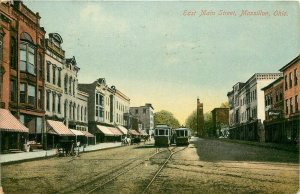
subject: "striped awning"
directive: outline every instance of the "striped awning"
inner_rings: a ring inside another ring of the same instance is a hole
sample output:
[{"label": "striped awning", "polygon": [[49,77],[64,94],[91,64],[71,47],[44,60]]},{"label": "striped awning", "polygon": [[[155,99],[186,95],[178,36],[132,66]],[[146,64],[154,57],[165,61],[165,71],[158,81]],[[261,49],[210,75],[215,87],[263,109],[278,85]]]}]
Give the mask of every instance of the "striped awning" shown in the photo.
[{"label": "striped awning", "polygon": [[141,130],[138,132],[142,135],[146,136],[149,135],[145,132],[147,131]]},{"label": "striped awning", "polygon": [[122,136],[123,134],[119,129],[112,127],[106,127],[116,136]]},{"label": "striped awning", "polygon": [[129,132],[128,130],[129,134],[134,135],[141,135],[135,130],[129,130]]},{"label": "striped awning", "polygon": [[105,126],[99,125],[97,125],[97,128],[106,136],[114,136],[114,133]]},{"label": "striped awning", "polygon": [[75,136],[84,136],[84,133],[83,135],[82,131],[71,129],[69,129],[73,132],[71,133],[74,133]]},{"label": "striped awning", "polygon": [[74,136],[76,135],[61,122],[59,121],[47,120],[47,133],[54,134],[61,136]]},{"label": "striped awning", "polygon": [[128,130],[124,127],[120,125],[116,127],[124,134],[127,135],[128,134]]},{"label": "striped awning", "polygon": [[80,131],[87,137],[95,137],[95,136],[87,131]]},{"label": "striped awning", "polygon": [[14,132],[29,133],[29,129],[22,124],[18,119],[13,116],[9,110],[4,109],[0,109],[0,131]]}]

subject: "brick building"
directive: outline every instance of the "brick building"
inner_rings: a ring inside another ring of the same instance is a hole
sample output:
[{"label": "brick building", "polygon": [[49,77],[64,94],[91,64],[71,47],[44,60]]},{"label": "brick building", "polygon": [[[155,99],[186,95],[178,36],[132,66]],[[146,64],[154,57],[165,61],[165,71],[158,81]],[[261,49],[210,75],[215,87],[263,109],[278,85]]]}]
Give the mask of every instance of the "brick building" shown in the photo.
[{"label": "brick building", "polygon": [[279,70],[283,72],[284,84],[284,106],[285,128],[287,141],[296,142],[300,141],[299,140],[300,116],[300,107],[299,103],[300,93],[299,72],[300,66],[299,57],[300,59],[299,55],[291,61],[286,65]]},{"label": "brick building", "polygon": [[214,131],[216,131],[217,136],[225,136],[227,135],[223,133],[226,131],[222,131],[229,127],[229,108],[216,108],[211,111],[212,115],[212,122],[213,126],[212,126]]},{"label": "brick building", "polygon": [[203,103],[201,103],[199,98],[197,98],[197,111],[196,109],[197,117],[197,133],[198,137],[203,137],[204,133],[204,118],[203,107]]},{"label": "brick building", "polygon": [[44,70],[44,43],[45,31],[40,25],[40,20],[41,18],[38,13],[33,12],[20,1],[14,1],[14,3],[0,3],[0,22],[1,28],[0,32],[3,45],[1,55],[1,89],[0,94],[1,104],[1,108],[7,109],[29,129],[29,135],[27,136],[13,133],[9,135],[15,136],[15,143],[12,139],[7,143],[8,147],[12,146],[17,149],[21,149],[22,144],[28,139],[42,142],[45,110],[43,105],[44,87]]},{"label": "brick building", "polygon": [[283,86],[283,77],[279,78],[262,89],[264,91],[265,105],[265,119],[264,123],[265,129],[265,141],[268,142],[280,142],[282,141],[284,136],[283,124],[284,114],[283,116],[284,108],[284,101],[283,97],[284,93]]}]

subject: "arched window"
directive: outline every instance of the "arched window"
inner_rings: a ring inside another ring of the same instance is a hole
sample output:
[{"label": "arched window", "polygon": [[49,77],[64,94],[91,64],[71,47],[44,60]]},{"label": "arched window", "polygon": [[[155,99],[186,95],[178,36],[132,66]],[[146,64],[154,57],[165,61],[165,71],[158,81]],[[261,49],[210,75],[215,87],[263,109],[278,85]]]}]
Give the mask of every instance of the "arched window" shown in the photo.
[{"label": "arched window", "polygon": [[83,106],[81,106],[81,121],[83,121]]},{"label": "arched window", "polygon": [[72,77],[70,77],[69,80],[69,95],[72,95],[72,87],[71,89],[72,85]]},{"label": "arched window", "polygon": [[65,100],[64,105],[64,116],[65,120],[67,117],[67,112],[68,102],[69,101]]},{"label": "arched window", "polygon": [[85,106],[84,116],[84,120],[86,123],[87,119],[87,110]]},{"label": "arched window", "polygon": [[80,106],[78,104],[77,109],[77,121],[79,121],[80,116],[79,112],[80,114]]},{"label": "arched window", "polygon": [[16,39],[12,37],[11,39],[10,58],[10,66],[12,69],[16,69],[17,65],[17,46]]},{"label": "arched window", "polygon": [[67,95],[68,92],[68,76],[66,73],[64,80],[64,90]]},{"label": "arched window", "polygon": [[35,75],[35,47],[31,37],[30,36],[30,35],[24,32],[21,34],[20,53],[20,69],[21,71],[29,73]]},{"label": "arched window", "polygon": [[72,102],[70,102],[69,105],[69,119],[72,120]]},{"label": "arched window", "polygon": [[75,114],[76,112],[76,104],[74,102],[73,107],[73,119],[75,122],[76,118]]},{"label": "arched window", "polygon": [[75,96],[75,80],[74,78],[73,85],[73,96]]}]

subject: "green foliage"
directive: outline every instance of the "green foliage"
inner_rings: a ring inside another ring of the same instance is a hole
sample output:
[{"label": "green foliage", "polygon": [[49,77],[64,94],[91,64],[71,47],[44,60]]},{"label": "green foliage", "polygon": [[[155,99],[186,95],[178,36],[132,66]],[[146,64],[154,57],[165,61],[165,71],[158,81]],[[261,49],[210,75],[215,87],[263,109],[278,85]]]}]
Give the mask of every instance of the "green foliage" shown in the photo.
[{"label": "green foliage", "polygon": [[180,125],[179,121],[177,120],[171,112],[165,110],[161,110],[161,111],[154,113],[154,121],[155,125],[160,124],[165,124],[171,127],[172,128],[178,128]]},{"label": "green foliage", "polygon": [[185,122],[186,123],[186,127],[190,128],[191,129],[193,133],[197,132],[197,115],[196,110],[192,112],[188,117]]},{"label": "green foliage", "polygon": [[225,102],[221,103],[220,109],[221,108],[229,108],[229,102]]},{"label": "green foliage", "polygon": [[[206,112],[205,114],[204,112],[204,135],[207,136],[215,136],[215,133],[213,129],[212,116],[210,112]],[[186,126],[191,129],[194,133],[197,132],[197,114],[196,110],[190,114],[186,120]]]}]

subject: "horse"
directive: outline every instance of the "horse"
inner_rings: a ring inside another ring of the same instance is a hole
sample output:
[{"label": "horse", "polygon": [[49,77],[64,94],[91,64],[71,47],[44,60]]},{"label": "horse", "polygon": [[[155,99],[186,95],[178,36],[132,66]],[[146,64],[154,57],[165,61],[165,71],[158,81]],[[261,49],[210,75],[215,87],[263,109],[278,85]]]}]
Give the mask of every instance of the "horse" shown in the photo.
[{"label": "horse", "polygon": [[131,139],[128,137],[124,137],[123,141],[122,139],[122,144],[125,145],[130,145],[131,143]]}]

